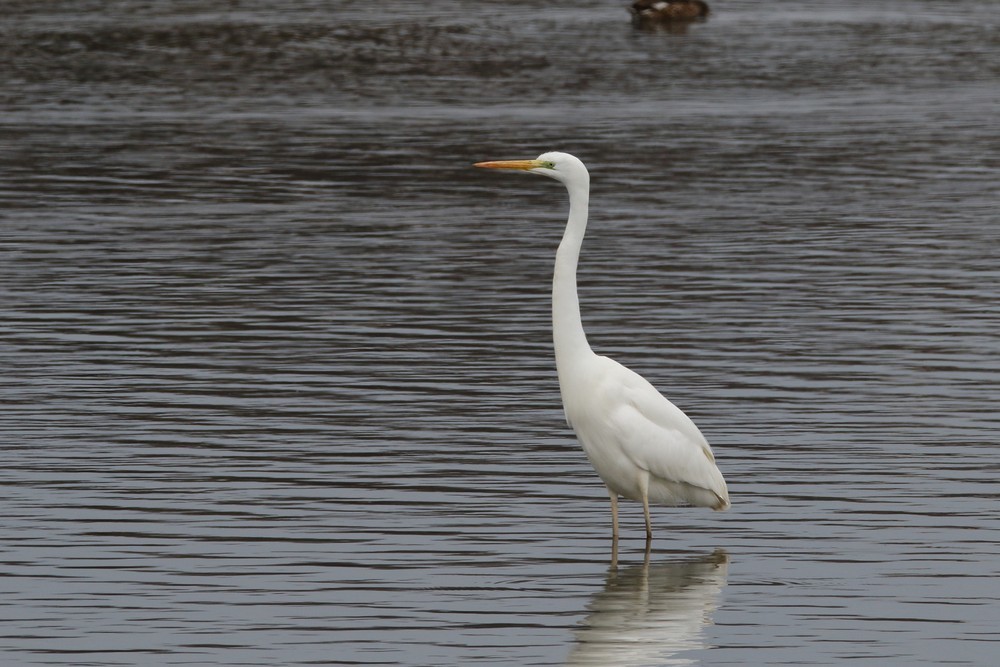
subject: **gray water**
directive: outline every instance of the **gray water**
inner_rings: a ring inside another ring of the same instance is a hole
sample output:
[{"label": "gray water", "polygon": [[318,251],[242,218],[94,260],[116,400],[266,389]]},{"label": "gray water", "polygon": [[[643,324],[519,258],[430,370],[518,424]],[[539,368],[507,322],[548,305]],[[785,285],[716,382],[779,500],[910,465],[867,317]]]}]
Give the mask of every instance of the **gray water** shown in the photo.
[{"label": "gray water", "polygon": [[[990,1],[716,1],[712,18],[685,31],[636,32],[621,2],[182,1],[4,2],[0,27],[0,437],[3,447],[0,529],[0,661],[6,665],[558,665],[993,664],[1000,645],[1000,511],[997,482],[1000,381],[1000,201],[1000,17]],[[645,553],[641,507],[625,502],[616,564],[612,562],[608,498],[563,420],[551,349],[548,307],[552,260],[565,218],[565,192],[551,180],[474,171],[475,160],[533,157],[550,148],[574,152],[592,168],[592,220],[579,269],[582,311],[593,347],[641,372],[695,420],[712,444],[731,491],[731,511],[654,508],[655,540]]]}]

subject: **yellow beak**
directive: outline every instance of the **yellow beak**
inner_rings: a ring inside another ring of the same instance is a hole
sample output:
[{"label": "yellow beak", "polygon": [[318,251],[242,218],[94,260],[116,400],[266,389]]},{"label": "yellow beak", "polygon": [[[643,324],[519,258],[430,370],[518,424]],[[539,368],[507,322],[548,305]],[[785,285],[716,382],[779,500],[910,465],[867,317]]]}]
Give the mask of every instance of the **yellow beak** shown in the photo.
[{"label": "yellow beak", "polygon": [[474,167],[494,169],[529,170],[543,166],[543,162],[539,160],[536,159],[532,160],[515,160],[491,161],[475,163]]}]

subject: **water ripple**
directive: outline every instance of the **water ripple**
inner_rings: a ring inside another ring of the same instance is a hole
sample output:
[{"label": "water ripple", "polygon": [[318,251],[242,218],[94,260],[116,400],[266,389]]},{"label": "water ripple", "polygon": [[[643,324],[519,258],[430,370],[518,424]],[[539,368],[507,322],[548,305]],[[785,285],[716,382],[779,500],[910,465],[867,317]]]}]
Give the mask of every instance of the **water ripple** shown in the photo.
[{"label": "water ripple", "polygon": [[[114,9],[64,1],[12,4],[2,34],[5,150],[0,152],[0,279],[4,517],[0,655],[11,664],[135,665],[468,664],[990,664],[997,625],[996,457],[1000,264],[995,235],[997,33],[994,12],[971,0],[939,5],[792,2],[766,14],[749,1],[732,0],[686,34],[634,32],[624,8],[600,3],[544,8],[518,0],[490,5],[486,17],[453,0],[379,6],[358,2],[116,3]],[[652,552],[643,552],[641,507],[624,503],[617,567],[610,565],[608,499],[564,423],[552,359],[548,306],[552,259],[564,218],[564,195],[555,184],[527,178],[491,178],[468,167],[480,159],[533,156],[550,147],[578,152],[592,168],[594,202],[580,273],[581,308],[593,346],[643,373],[694,418],[714,446],[735,503],[727,514],[657,508]]]}]

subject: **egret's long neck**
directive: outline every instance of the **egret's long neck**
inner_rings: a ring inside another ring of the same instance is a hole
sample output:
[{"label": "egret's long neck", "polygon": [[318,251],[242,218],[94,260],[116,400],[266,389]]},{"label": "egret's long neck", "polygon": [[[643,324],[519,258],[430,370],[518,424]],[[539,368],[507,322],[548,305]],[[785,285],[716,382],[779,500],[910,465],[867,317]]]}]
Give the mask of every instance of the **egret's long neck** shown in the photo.
[{"label": "egret's long neck", "polygon": [[593,354],[587,340],[581,320],[576,277],[578,260],[588,220],[589,183],[569,184],[570,212],[564,234],[556,255],[553,283],[553,334],[557,368],[561,381],[565,381],[575,360]]}]

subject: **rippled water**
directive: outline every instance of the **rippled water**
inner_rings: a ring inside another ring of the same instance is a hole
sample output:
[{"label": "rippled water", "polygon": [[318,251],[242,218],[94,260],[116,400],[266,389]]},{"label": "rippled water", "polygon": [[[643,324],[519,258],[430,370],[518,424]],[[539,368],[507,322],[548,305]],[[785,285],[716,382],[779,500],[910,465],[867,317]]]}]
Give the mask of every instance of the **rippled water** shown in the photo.
[{"label": "rippled water", "polygon": [[[992,664],[1000,625],[998,467],[1000,336],[998,224],[1000,25],[990,2],[715,2],[711,19],[684,32],[636,32],[620,3],[457,2],[96,2],[7,2],[1,31],[0,338],[3,516],[0,520],[0,655],[6,665],[349,665]],[[623,535],[613,564],[606,493],[564,424],[552,359],[548,313],[551,264],[566,213],[558,183],[473,171],[476,160],[530,157],[550,148],[575,152],[592,168],[594,203],[579,276],[584,317],[594,347],[643,373],[692,416],[712,443],[734,500],[729,513],[656,507],[653,549],[645,553],[641,507],[622,505]]]}]

